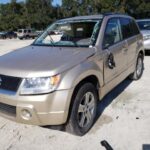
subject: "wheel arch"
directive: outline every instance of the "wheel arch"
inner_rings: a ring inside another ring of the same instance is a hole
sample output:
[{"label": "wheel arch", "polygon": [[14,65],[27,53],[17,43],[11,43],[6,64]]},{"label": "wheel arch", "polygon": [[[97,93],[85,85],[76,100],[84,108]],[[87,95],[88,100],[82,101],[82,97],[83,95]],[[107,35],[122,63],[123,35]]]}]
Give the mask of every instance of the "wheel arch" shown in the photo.
[{"label": "wheel arch", "polygon": [[141,54],[144,60],[144,58],[145,52],[142,50],[140,50],[138,54],[138,55]]},{"label": "wheel arch", "polygon": [[99,94],[98,89],[100,88],[100,84],[99,80],[97,76],[93,74],[92,74],[90,75],[89,75],[84,78],[79,82],[77,83],[73,90],[73,92],[71,98],[70,104],[69,108],[68,115],[66,123],[69,121],[70,116],[72,109],[74,101],[73,101],[75,96],[76,96],[77,93],[79,89],[83,84],[87,83],[91,83],[96,87],[97,91],[98,98],[99,98]]}]

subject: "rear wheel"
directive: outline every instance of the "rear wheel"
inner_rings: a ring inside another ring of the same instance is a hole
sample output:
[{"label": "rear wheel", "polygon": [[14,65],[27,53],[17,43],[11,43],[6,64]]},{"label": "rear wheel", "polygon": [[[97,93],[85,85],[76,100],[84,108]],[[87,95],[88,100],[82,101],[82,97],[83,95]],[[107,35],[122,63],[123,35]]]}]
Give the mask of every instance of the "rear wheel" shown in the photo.
[{"label": "rear wheel", "polygon": [[67,131],[73,134],[82,136],[83,135],[91,128],[95,120],[97,109],[97,103],[98,97],[96,89],[93,84],[89,83],[86,83],[80,87],[77,93],[73,99],[73,103],[71,112],[70,117],[68,123],[66,127]]},{"label": "rear wheel", "polygon": [[144,67],[143,58],[142,54],[139,54],[137,60],[136,67],[134,73],[133,72],[130,76],[130,79],[136,80],[140,79],[143,73]]}]

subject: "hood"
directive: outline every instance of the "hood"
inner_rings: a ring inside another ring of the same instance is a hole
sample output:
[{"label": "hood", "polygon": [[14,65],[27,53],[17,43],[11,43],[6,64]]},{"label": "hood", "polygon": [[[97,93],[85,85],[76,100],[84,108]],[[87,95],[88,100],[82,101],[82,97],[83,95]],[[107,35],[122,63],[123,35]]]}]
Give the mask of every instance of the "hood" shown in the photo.
[{"label": "hood", "polygon": [[73,67],[77,65],[95,53],[95,49],[93,48],[76,48],[68,47],[70,48],[62,47],[64,48],[56,47],[36,46],[27,46],[27,47],[20,49],[14,51],[0,57],[0,74],[12,76],[21,77],[38,77],[51,76],[64,72],[64,71]]},{"label": "hood", "polygon": [[141,30],[141,33],[144,35],[142,36],[150,35],[150,30]]}]

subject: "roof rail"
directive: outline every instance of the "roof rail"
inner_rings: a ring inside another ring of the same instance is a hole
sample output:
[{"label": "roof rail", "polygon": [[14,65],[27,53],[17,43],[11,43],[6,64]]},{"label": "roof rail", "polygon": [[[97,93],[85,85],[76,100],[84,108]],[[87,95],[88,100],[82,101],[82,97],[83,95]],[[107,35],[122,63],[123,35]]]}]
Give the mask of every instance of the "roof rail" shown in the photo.
[{"label": "roof rail", "polygon": [[113,12],[106,12],[108,13],[103,13],[104,16],[115,15],[127,15],[127,16],[129,15],[125,13]]}]

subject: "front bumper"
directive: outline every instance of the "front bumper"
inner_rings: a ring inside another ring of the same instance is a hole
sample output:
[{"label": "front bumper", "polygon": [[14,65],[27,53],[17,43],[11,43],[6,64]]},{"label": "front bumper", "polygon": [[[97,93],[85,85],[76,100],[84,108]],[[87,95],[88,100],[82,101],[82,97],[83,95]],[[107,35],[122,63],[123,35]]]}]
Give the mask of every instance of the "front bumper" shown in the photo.
[{"label": "front bumper", "polygon": [[145,41],[144,42],[144,49],[146,50],[150,50],[150,39]]},{"label": "front bumper", "polygon": [[[21,96],[17,95],[13,93],[6,93],[2,91],[0,91],[0,115],[4,117],[20,123],[35,125],[42,125],[40,126],[47,125],[58,125],[63,124],[66,122],[68,115],[69,108],[72,90],[64,90],[60,91],[56,91],[52,93],[48,94],[39,95]],[[30,117],[26,118],[23,113],[25,109],[27,111],[30,113]]]}]

